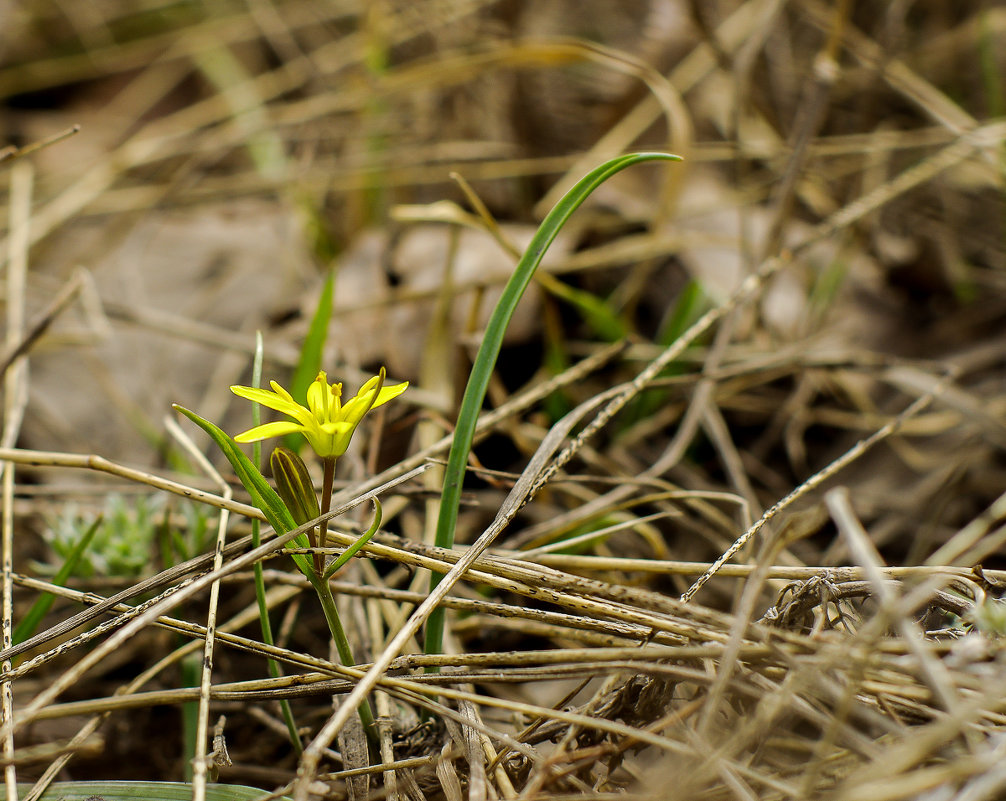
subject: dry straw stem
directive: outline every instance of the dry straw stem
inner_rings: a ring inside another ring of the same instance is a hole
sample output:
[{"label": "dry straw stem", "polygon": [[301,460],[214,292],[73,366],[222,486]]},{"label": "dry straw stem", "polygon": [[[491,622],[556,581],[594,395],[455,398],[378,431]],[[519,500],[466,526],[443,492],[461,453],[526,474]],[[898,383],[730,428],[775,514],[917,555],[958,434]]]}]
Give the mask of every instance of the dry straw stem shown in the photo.
[{"label": "dry straw stem", "polygon": [[[620,668],[625,669],[639,669],[642,665],[637,665],[634,663],[621,663],[613,662],[610,669],[616,669]],[[280,655],[278,651],[273,651],[272,654],[278,656]],[[78,711],[85,711],[82,709],[78,709]],[[530,706],[527,711],[531,711]],[[592,669],[596,670],[596,666]],[[541,714],[540,710],[538,714]]]},{"label": "dry straw stem", "polygon": [[[10,189],[10,257],[7,265],[6,286],[6,348],[12,354],[23,337],[26,313],[25,304],[28,264],[28,233],[35,171],[30,162],[18,162],[12,171]],[[14,492],[15,486],[15,470],[8,465],[2,476],[2,581],[2,648],[7,649],[12,645],[13,619]],[[28,380],[27,365],[22,357],[4,375],[3,436],[0,445],[10,446],[15,443],[20,432],[28,399]],[[5,761],[5,780],[8,801],[17,801],[14,739],[12,731],[3,736],[3,757]],[[5,721],[13,720],[14,714],[13,682],[4,679],[0,685],[0,718]],[[10,661],[4,661],[0,669],[9,669]]]},{"label": "dry straw stem", "polygon": [[[205,801],[208,768],[210,764],[207,754],[210,709],[209,708],[217,624],[220,584],[219,580],[211,582],[206,625],[203,635],[204,646],[201,666],[195,752],[192,761],[193,801]],[[232,490],[225,480],[171,418],[165,423],[176,440],[180,441],[195,463],[200,466],[219,487],[224,500],[231,501]],[[223,564],[229,516],[228,510],[221,509],[217,522],[217,535],[215,540],[211,573],[219,573]]]},{"label": "dry straw stem", "polygon": [[[856,518],[849,499],[847,489],[839,488],[830,491],[824,499],[841,532],[849,542],[853,559],[864,568],[875,595],[880,604],[878,615],[891,615],[887,610],[895,604],[896,597],[881,571],[882,559]],[[889,617],[920,666],[925,680],[945,710],[960,719],[960,699],[945,667],[924,644],[923,633],[915,622],[900,614]]]},{"label": "dry straw stem", "polygon": [[[706,582],[715,575],[726,562],[735,555],[779,513],[800,498],[814,490],[864,454],[875,445],[898,431],[905,422],[928,406],[940,392],[943,386],[939,386],[931,392],[920,397],[893,420],[869,437],[859,442],[843,455],[823,468],[766,511],[757,522],[741,535],[691,586],[681,597],[682,602],[689,602]],[[943,383],[950,383],[949,376]]]},{"label": "dry straw stem", "polygon": [[80,125],[74,125],[64,131],[54,134],[41,140],[22,147],[8,146],[0,149],[0,164],[13,160],[27,157],[40,150],[58,143],[74,135],[80,131]]}]

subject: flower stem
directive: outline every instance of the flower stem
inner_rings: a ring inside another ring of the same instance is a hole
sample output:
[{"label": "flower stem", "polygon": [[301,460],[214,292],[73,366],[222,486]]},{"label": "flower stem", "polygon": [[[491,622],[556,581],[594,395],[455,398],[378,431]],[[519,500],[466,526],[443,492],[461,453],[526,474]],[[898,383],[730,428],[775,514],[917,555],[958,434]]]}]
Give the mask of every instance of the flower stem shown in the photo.
[{"label": "flower stem", "polygon": [[315,574],[322,575],[324,571],[324,565],[325,555],[319,550],[319,544],[317,534],[317,528],[313,528],[307,531],[308,544],[313,553],[313,565]]},{"label": "flower stem", "polygon": [[[355,664],[352,650],[341,621],[331,587],[324,575],[324,553],[319,553],[321,567],[316,559],[316,574],[309,578],[320,600],[328,626],[341,662],[348,667]],[[330,511],[336,459],[335,457],[324,457],[323,462],[324,469],[321,508],[322,514]],[[361,722],[368,738],[373,742],[377,742],[377,730],[369,699],[364,699],[358,709]],[[321,523],[317,544],[322,549],[326,548],[328,543],[327,531],[328,526],[327,519]]]},{"label": "flower stem", "polygon": [[[322,490],[321,509],[324,514],[330,511],[333,486],[334,480],[336,457],[329,456],[323,458],[323,466],[324,470]],[[321,523],[319,542],[319,547],[323,549],[328,547],[328,522],[327,518]]]},{"label": "flower stem", "polygon": [[[328,581],[318,576],[313,576],[310,580],[319,598],[334,642],[341,662],[346,666],[353,666],[355,662],[350,645],[341,621],[331,589]],[[358,709],[360,718],[368,738],[376,742],[377,730],[369,699],[364,699]]]}]

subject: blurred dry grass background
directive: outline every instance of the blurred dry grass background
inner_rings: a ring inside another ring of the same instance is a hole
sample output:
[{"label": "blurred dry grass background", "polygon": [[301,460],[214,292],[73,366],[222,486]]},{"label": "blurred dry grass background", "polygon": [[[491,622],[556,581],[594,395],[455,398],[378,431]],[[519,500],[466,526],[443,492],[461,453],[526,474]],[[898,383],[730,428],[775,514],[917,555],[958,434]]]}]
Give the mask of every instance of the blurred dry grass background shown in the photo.
[{"label": "blurred dry grass background", "polygon": [[[102,457],[217,494],[164,420],[175,401],[236,432],[249,421],[226,387],[248,381],[255,330],[264,332],[267,378],[288,379],[327,270],[336,270],[336,297],[325,366],[353,386],[380,365],[414,386],[340,465],[344,482],[393,473],[449,432],[481,327],[515,259],[481,227],[453,172],[468,182],[517,249],[561,193],[590,168],[617,153],[654,148],[684,155],[684,164],[634,167],[601,187],[561,235],[514,322],[489,396],[496,414],[484,430],[458,537],[469,543],[490,523],[513,482],[560,415],[639,374],[705,310],[726,309],[660,376],[550,480],[455,593],[442,677],[423,673],[424,658],[404,654],[374,699],[388,724],[369,784],[346,778],[353,757],[329,749],[321,774],[331,797],[459,798],[1001,798],[1006,787],[1001,610],[1006,428],[1006,88],[1006,5],[998,2],[763,0],[503,0],[15,3],[0,2],[0,143],[22,148],[79,125],[78,134],[2,163],[7,356],[4,428],[5,504],[15,623],[45,585],[26,576],[53,562],[53,532],[125,500],[124,529],[139,529],[137,508],[182,540],[214,522],[145,483],[56,466],[72,457],[28,457],[16,449]],[[59,650],[54,636],[8,670],[19,730],[5,748],[18,777],[178,779],[184,775],[182,703],[195,701],[177,665],[199,647],[207,610],[200,594],[82,671],[78,662],[100,637]],[[348,675],[331,664],[313,603],[295,577],[267,563],[285,671],[307,675],[300,686],[266,678],[246,572],[227,579],[219,613],[235,634],[220,637],[209,697],[234,764],[219,766],[222,781],[284,788],[298,767],[274,705],[289,696],[308,740],[321,728]],[[426,569],[458,559],[429,547],[436,470],[386,493],[386,529],[339,584],[362,664],[373,660],[424,593]],[[107,596],[139,580],[98,570],[70,587]],[[686,603],[677,598],[746,531],[744,548]],[[444,686],[436,722],[415,726],[430,683]],[[171,550],[153,538],[143,579],[171,566]],[[129,591],[134,604],[178,584],[179,574]],[[45,625],[70,617],[86,599],[67,592]],[[763,512],[802,489],[761,525]],[[820,486],[803,482],[835,466]],[[762,274],[741,299],[741,281]]]}]

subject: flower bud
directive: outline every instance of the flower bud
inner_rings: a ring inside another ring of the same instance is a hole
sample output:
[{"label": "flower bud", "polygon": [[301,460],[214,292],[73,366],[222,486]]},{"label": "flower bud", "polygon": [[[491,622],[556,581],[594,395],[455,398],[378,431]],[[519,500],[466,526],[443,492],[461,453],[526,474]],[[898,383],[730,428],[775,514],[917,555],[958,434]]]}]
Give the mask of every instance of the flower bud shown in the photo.
[{"label": "flower bud", "polygon": [[290,512],[298,527],[315,519],[321,514],[316,492],[306,466],[301,458],[294,452],[284,447],[275,447],[270,457],[270,464],[278,493]]}]

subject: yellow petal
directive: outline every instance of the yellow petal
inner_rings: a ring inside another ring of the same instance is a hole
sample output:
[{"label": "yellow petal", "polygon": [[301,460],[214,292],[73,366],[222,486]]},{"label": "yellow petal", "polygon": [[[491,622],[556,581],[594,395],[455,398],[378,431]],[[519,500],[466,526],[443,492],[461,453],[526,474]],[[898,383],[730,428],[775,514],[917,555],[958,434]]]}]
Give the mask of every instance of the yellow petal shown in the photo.
[{"label": "yellow petal", "polygon": [[310,384],[307,390],[307,404],[314,417],[319,421],[327,420],[327,412],[328,408],[327,399],[328,395],[327,390],[327,384],[324,373],[319,373],[318,377]]},{"label": "yellow petal", "polygon": [[409,382],[405,382],[389,387],[384,386],[374,403],[372,408],[379,406],[397,397],[403,393],[409,385]]},{"label": "yellow petal", "polygon": [[289,421],[279,421],[258,426],[239,434],[234,438],[236,442],[243,443],[250,443],[273,437],[280,436],[303,431],[305,426]]},{"label": "yellow petal", "polygon": [[278,395],[291,404],[299,406],[289,392],[277,382],[273,380],[269,382],[273,389]]},{"label": "yellow petal", "polygon": [[326,435],[340,435],[354,430],[356,426],[350,422],[343,421],[327,422],[319,427]]},{"label": "yellow petal", "polygon": [[[284,390],[282,394],[261,389],[241,386],[232,386],[231,391],[240,397],[247,399],[288,415],[303,425],[307,425],[311,417],[309,410],[291,400],[288,393]],[[273,385],[282,390],[274,381]]]},{"label": "yellow petal", "polygon": [[354,398],[349,401],[343,406],[340,417],[351,424],[355,428],[362,420],[366,413],[370,411],[383,385],[385,373],[383,366],[379,375],[367,381]]}]

